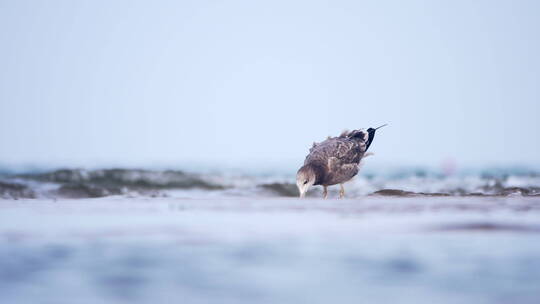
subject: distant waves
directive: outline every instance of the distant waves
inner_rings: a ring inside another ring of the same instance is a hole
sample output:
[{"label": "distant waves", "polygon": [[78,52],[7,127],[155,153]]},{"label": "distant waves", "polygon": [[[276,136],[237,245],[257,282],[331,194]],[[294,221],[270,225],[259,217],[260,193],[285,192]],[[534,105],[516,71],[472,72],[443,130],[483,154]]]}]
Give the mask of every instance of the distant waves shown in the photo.
[{"label": "distant waves", "polygon": [[[294,172],[286,175],[262,175],[230,174],[226,172],[219,174],[201,174],[176,170],[154,170],[114,168],[94,170],[76,169],[61,169],[52,171],[17,174],[5,174],[0,177],[0,198],[7,199],[34,198],[93,198],[110,196],[185,197],[293,197],[298,195],[294,179]],[[405,172],[397,170],[392,174],[370,175],[360,175],[345,185],[348,199],[368,195],[400,197],[421,196],[507,196],[511,195],[528,196],[540,196],[540,175],[533,172],[503,172],[496,174],[482,172],[445,176],[422,171],[420,175],[417,171]],[[320,197],[320,189],[314,188],[307,196]]]}]

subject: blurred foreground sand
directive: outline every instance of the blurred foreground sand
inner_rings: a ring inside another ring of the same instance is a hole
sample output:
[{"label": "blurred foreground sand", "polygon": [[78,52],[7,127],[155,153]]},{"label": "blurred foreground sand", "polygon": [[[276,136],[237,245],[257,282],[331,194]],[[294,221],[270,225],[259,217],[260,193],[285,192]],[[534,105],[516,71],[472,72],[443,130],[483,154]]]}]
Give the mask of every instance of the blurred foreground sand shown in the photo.
[{"label": "blurred foreground sand", "polygon": [[441,303],[538,303],[540,299],[540,198],[504,197],[421,197],[401,198],[367,197],[353,200],[285,199],[200,199],[107,197],[99,199],[54,200],[0,200],[0,294],[7,303],[159,303],[169,302],[196,303],[356,303],[360,302]]}]

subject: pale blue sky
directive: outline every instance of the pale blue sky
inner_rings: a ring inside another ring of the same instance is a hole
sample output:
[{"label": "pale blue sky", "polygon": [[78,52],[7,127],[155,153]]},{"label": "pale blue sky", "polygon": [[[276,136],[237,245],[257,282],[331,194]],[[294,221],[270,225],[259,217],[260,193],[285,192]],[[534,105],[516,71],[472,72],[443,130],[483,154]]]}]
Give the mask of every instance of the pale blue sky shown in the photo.
[{"label": "pale blue sky", "polygon": [[223,161],[232,166],[265,160],[270,163],[299,165],[312,142],[347,128],[369,127],[389,123],[378,135],[372,148],[376,155],[371,161],[376,164],[436,165],[448,158],[463,166],[491,164],[540,164],[540,16],[540,1],[73,1],[0,1],[0,163],[23,164],[177,164],[194,160],[208,163]]}]

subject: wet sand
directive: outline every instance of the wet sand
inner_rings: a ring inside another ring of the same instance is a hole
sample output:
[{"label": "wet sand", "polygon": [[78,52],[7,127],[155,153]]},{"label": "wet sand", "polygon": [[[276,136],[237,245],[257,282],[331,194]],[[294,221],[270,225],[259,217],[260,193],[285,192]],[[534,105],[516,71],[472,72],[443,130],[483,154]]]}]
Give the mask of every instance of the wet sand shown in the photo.
[{"label": "wet sand", "polygon": [[534,303],[540,302],[540,197],[383,197],[371,196],[357,199],[339,200],[268,198],[226,198],[206,199],[109,197],[96,199],[58,200],[0,200],[0,294],[7,303],[276,303]]}]

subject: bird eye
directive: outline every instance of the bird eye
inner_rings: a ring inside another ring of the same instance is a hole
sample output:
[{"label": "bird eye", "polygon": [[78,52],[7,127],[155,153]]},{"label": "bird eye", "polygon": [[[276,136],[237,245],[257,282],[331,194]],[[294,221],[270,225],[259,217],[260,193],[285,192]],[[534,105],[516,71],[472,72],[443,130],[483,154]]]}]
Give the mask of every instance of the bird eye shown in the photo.
[{"label": "bird eye", "polygon": [[304,185],[308,183],[308,181],[306,181],[305,180]]}]

